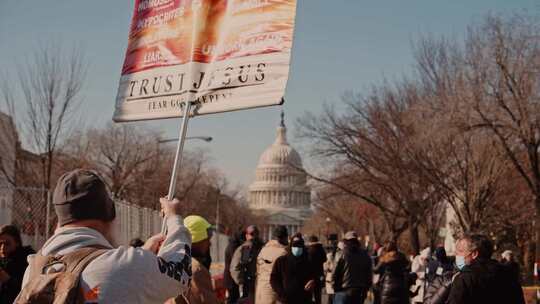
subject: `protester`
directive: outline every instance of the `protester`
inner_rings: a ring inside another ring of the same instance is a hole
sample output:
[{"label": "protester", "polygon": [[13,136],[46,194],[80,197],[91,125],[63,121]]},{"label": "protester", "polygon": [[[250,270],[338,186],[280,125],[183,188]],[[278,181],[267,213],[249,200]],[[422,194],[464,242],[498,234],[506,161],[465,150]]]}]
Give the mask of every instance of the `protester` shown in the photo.
[{"label": "protester", "polygon": [[385,252],[380,258],[379,263],[374,270],[375,273],[380,274],[379,282],[377,283],[378,295],[377,303],[384,304],[409,304],[409,289],[410,285],[408,273],[408,269],[409,263],[405,255],[398,250],[397,246],[394,242],[390,242],[385,246],[384,251]]},{"label": "protester", "polygon": [[430,259],[426,268],[426,281],[427,285],[431,284],[436,278],[446,272],[453,272],[455,267],[453,261],[448,258],[445,248],[440,246],[435,249],[434,254],[432,259]]},{"label": "protester", "polygon": [[16,226],[10,225],[7,225],[0,227],[0,303],[13,303],[21,289],[24,273],[27,266],[27,256],[34,253],[33,249],[28,246],[22,246],[22,242],[19,230]]},{"label": "protester", "polygon": [[211,277],[209,269],[210,267],[210,262],[208,258],[210,250],[210,240],[212,236],[212,227],[207,220],[200,216],[194,215],[184,218],[184,224],[189,231],[192,237],[192,262],[191,266],[192,274],[192,278],[190,288],[187,294],[178,296],[175,301],[176,304],[215,304],[219,303],[216,295],[214,291]]},{"label": "protester", "polygon": [[278,302],[277,294],[273,290],[270,281],[273,266],[276,260],[287,253],[288,237],[288,229],[284,226],[277,226],[272,233],[272,239],[261,250],[257,258],[256,294],[255,304],[277,304]]},{"label": "protester", "polygon": [[449,296],[452,282],[457,272],[453,269],[449,270],[443,270],[442,273],[437,275],[426,285],[426,289],[424,297],[424,304],[443,304],[447,303]]},{"label": "protester", "polygon": [[362,249],[357,235],[355,231],[350,231],[345,234],[344,241],[344,249],[343,253],[337,262],[333,275],[334,289],[336,294],[334,303],[345,304],[351,304],[364,303],[369,289],[372,283],[372,261],[366,250]]},{"label": "protester", "polygon": [[304,240],[301,234],[296,234],[292,238],[286,255],[279,257],[276,261],[273,267],[270,280],[272,288],[278,297],[278,301],[283,304],[298,304],[311,303],[312,293],[315,283],[315,273],[313,267],[310,265],[305,246]]},{"label": "protester", "polygon": [[521,283],[521,272],[519,263],[515,261],[514,255],[512,251],[510,250],[505,250],[501,255],[501,264],[506,268],[507,272],[514,276],[517,281]]},{"label": "protester", "polygon": [[456,272],[454,264],[447,256],[443,246],[435,248],[434,257],[431,261],[429,261],[426,270],[426,284],[424,298],[424,304],[445,304],[448,299],[452,282]]},{"label": "protester", "polygon": [[450,292],[448,304],[493,303],[508,304],[506,303],[518,304],[525,303],[521,287],[514,276],[510,275],[502,265],[491,258],[493,251],[493,244],[486,236],[480,235],[468,235],[459,240],[456,245],[456,264],[460,272],[453,281]]},{"label": "protester", "polygon": [[259,229],[253,225],[246,228],[245,237],[246,240],[235,252],[232,259],[230,269],[230,273],[235,283],[239,285],[240,293],[240,298],[245,299],[242,301],[249,303],[253,303],[255,298],[255,282],[257,263],[257,257],[261,249],[263,244],[259,237]]},{"label": "protester", "polygon": [[[380,273],[374,272],[373,275],[372,289],[373,299],[373,304],[380,304],[380,288],[377,288],[380,286],[379,281],[381,277]],[[373,254],[371,258],[372,260],[372,264],[374,268],[378,265],[381,257],[383,256],[384,252],[384,246],[381,246],[377,244],[377,246],[374,246],[373,250]]]},{"label": "protester", "polygon": [[230,237],[228,245],[225,251],[224,272],[224,285],[227,290],[227,304],[236,304],[238,301],[240,296],[239,287],[234,281],[230,273],[230,266],[234,253],[239,246],[245,241],[244,234],[241,229],[235,233]]},{"label": "protester", "polygon": [[140,238],[134,238],[136,239],[132,239],[129,244],[132,247],[136,247],[134,248],[141,247],[145,244],[144,243]]},{"label": "protester", "polygon": [[322,244],[321,244],[316,236],[311,235],[308,240],[307,249],[308,257],[313,268],[314,267],[316,279],[315,278],[314,296],[315,304],[321,304],[322,289],[324,280],[324,264],[327,260],[326,253]]},{"label": "protester", "polygon": [[417,275],[417,279],[413,287],[415,296],[411,299],[413,304],[419,303],[423,303],[424,299],[425,285],[426,278],[425,280],[427,266],[430,260],[431,253],[431,249],[428,247],[421,251],[421,253],[414,258],[411,267],[411,271]]},{"label": "protester", "polygon": [[336,262],[341,252],[338,247],[338,241],[337,234],[332,234],[328,236],[329,245],[327,251],[328,251],[327,256],[327,260],[324,265],[325,277],[325,287],[327,298],[327,304],[333,304],[334,298],[335,293],[333,287],[334,282],[333,281],[333,274],[335,267]]},{"label": "protester", "polygon": [[[177,200],[170,201],[166,199],[160,200],[168,233],[166,237],[161,235],[151,237],[142,248],[124,247],[114,248],[119,230],[114,203],[107,192],[105,184],[96,172],[78,169],[63,175],[57,183],[52,200],[58,222],[58,227],[53,235],[44,245],[38,254],[29,258],[30,265],[26,272],[22,290],[18,298],[22,303],[32,295],[41,280],[50,279],[54,274],[66,270],[61,263],[45,267],[43,256],[55,256],[72,257],[83,252],[94,252],[80,260],[81,264],[89,262],[82,272],[79,282],[82,300],[87,303],[163,303],[168,299],[186,291],[189,285],[191,259],[190,254],[191,238],[175,208]],[[97,247],[102,251],[90,251]],[[97,252],[101,255],[93,255]]]}]

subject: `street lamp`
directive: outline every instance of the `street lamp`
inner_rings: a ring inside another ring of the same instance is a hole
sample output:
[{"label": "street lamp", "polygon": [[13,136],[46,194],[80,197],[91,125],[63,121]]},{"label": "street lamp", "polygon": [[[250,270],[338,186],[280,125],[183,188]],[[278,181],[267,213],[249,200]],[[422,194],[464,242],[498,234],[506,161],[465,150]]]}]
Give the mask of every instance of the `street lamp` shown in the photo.
[{"label": "street lamp", "polygon": [[[192,137],[186,137],[186,140],[192,140],[196,139],[201,140],[206,142],[210,142],[214,139],[212,137],[206,136],[194,136]],[[173,138],[169,139],[164,139],[158,140],[158,143],[165,143],[174,142],[179,140],[179,138]]]}]

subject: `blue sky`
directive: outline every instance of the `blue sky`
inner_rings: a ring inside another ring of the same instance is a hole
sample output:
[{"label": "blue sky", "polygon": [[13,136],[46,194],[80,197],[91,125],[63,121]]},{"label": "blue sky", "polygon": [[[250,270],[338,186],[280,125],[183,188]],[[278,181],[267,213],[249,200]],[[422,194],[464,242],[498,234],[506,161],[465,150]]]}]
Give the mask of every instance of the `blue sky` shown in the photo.
[{"label": "blue sky", "polygon": [[[412,64],[411,42],[421,34],[449,35],[460,36],[467,25],[479,21],[486,13],[508,13],[525,11],[536,16],[540,10],[540,2],[533,0],[299,0],[291,73],[285,98],[286,123],[289,127],[289,141],[294,144],[294,121],[306,111],[319,112],[324,103],[339,103],[341,94],[348,89],[361,92],[370,85],[381,81],[385,77],[391,79],[410,72]],[[95,0],[91,1],[73,0],[0,0],[0,71],[14,73],[16,62],[24,62],[25,58],[42,43],[51,41],[61,42],[66,47],[77,45],[83,48],[90,65],[88,76],[83,92],[84,99],[83,110],[86,125],[101,126],[111,121],[119,76],[127,41],[127,36],[134,0]],[[207,148],[214,164],[235,184],[247,186],[253,178],[259,155],[273,142],[279,118],[280,107],[274,107],[197,117],[191,121],[188,136],[205,135],[215,137],[212,143],[187,142],[186,148]],[[164,120],[150,123],[138,122],[137,125],[148,125],[162,131],[164,137],[175,137],[180,120]]]}]

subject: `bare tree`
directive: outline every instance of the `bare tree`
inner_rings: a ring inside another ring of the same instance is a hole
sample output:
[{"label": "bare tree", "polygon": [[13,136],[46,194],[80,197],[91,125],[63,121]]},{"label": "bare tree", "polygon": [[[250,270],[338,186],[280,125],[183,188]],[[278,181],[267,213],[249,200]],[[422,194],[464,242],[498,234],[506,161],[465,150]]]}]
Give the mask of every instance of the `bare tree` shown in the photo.
[{"label": "bare tree", "polygon": [[[39,166],[28,165],[18,160],[16,172],[21,180],[36,177],[35,183],[44,189],[49,190],[52,186],[55,161],[59,144],[66,131],[70,129],[71,121],[79,107],[80,95],[86,75],[86,64],[83,54],[78,50],[65,51],[62,47],[51,45],[38,48],[26,62],[18,67],[18,86],[13,86],[13,82],[4,82],[2,88],[3,98],[11,115],[16,118],[17,129],[23,134],[24,142],[39,161]],[[12,183],[19,183],[13,179]]]},{"label": "bare tree", "polygon": [[[430,89],[439,101],[453,100],[454,109],[460,108],[469,114],[463,125],[471,132],[482,132],[482,136],[490,137],[497,145],[511,165],[520,176],[532,195],[536,211],[536,223],[540,223],[540,115],[538,66],[540,53],[539,26],[533,19],[525,16],[500,17],[488,16],[481,25],[470,27],[463,44],[447,42],[441,43],[435,48],[421,47],[421,55],[418,59],[420,76],[426,89]],[[540,225],[536,225],[536,260],[540,260]]]},{"label": "bare tree", "polygon": [[300,136],[309,140],[313,144],[312,155],[325,160],[336,160],[335,176],[325,177],[310,175],[314,179],[330,185],[379,209],[385,218],[396,240],[402,230],[408,229],[413,252],[420,252],[419,226],[433,204],[438,194],[423,174],[417,170],[416,160],[424,157],[425,150],[421,149],[421,142],[418,141],[417,116],[414,109],[419,99],[418,93],[412,84],[405,81],[393,88],[388,84],[377,87],[366,97],[350,95],[345,97],[346,114],[340,115],[328,107],[320,117],[308,114],[299,121]]}]

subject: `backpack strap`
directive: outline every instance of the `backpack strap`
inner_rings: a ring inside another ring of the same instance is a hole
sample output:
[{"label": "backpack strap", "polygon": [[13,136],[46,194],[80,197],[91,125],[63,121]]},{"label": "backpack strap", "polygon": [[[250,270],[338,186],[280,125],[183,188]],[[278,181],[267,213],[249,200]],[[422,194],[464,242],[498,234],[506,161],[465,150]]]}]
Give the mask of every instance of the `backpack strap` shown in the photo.
[{"label": "backpack strap", "polygon": [[109,249],[104,248],[94,247],[85,247],[87,248],[82,248],[70,253],[64,255],[60,257],[60,261],[65,264],[67,268],[66,271],[78,276],[79,276],[88,265],[91,262],[96,258],[100,256]]}]

